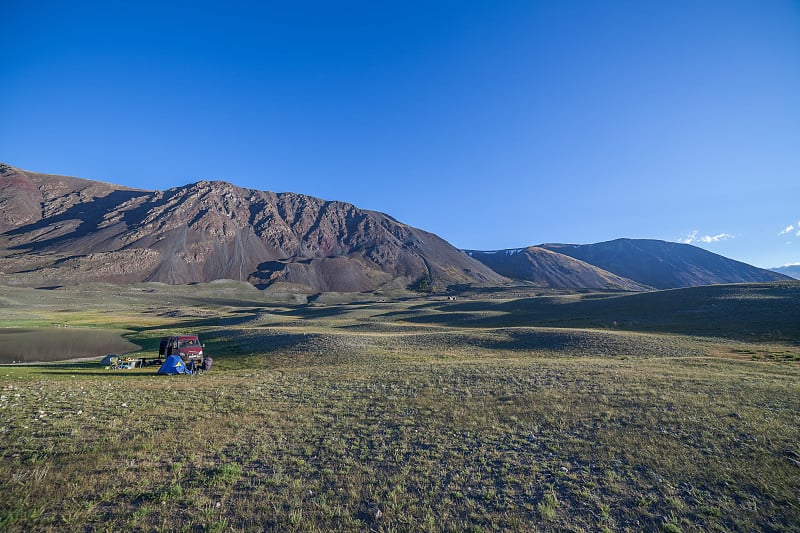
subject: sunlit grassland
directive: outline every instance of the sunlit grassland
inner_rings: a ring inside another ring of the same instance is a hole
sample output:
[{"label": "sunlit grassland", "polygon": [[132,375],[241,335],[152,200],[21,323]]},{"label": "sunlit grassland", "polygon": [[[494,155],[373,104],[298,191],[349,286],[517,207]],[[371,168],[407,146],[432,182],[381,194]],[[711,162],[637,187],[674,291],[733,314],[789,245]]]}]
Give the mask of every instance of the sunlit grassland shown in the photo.
[{"label": "sunlit grassland", "polygon": [[[461,325],[464,321],[495,320],[503,301],[449,303],[420,300],[304,306],[246,302],[240,308],[218,300],[177,314],[149,299],[134,299],[127,310],[132,340],[151,353],[163,331],[198,331],[216,359],[214,370],[204,376],[156,376],[152,368],[113,372],[93,363],[0,366],[0,530],[54,530],[324,531],[659,530],[793,530],[800,521],[800,366],[790,357],[771,357],[800,352],[792,342],[767,343],[610,329]],[[81,319],[49,308],[48,319]],[[105,323],[119,328],[117,316]],[[90,317],[103,326],[103,314]]]}]

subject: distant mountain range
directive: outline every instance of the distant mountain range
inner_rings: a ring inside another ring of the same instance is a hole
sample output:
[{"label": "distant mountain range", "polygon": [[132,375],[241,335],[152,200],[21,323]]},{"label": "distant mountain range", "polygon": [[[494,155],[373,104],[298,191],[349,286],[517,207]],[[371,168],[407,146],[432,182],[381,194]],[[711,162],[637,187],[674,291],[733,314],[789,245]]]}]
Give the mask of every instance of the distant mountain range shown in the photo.
[{"label": "distant mountain range", "polygon": [[483,262],[497,272],[512,279],[525,280],[538,285],[565,288],[582,288],[635,290],[670,289],[717,284],[776,281],[790,279],[782,274],[748,265],[690,245],[643,239],[618,239],[611,241],[587,245],[569,244],[544,244],[527,248],[486,252],[467,250],[467,254]]},{"label": "distant mountain range", "polygon": [[544,244],[544,248],[578,259],[655,289],[667,289],[719,284],[762,282],[786,280],[786,276],[739,262],[691,245],[656,240],[638,239],[617,239],[611,241],[587,245],[565,244]]},{"label": "distant mountain range", "polygon": [[530,282],[536,286],[567,289],[589,289],[639,291],[650,290],[647,286],[567,255],[552,251],[540,246],[533,246],[528,248],[491,251],[465,250],[468,255],[482,262],[498,273],[508,278]]},{"label": "distant mountain range", "polygon": [[384,288],[438,290],[460,285],[497,286],[516,281],[543,287],[570,289],[603,289],[635,291],[724,283],[775,281],[789,278],[686,245],[657,241],[624,239],[591,245],[548,244],[516,250],[463,252],[431,233],[404,224],[385,214],[294,193],[276,193],[240,188],[222,181],[203,181],[163,191],[145,191],[85,179],[29,172],[0,163],[0,283],[36,287],[70,285],[98,281],[123,284],[150,281],[179,284],[228,279],[247,281],[259,288],[285,292],[366,292]]},{"label": "distant mountain range", "polygon": [[800,279],[800,263],[795,265],[790,265],[769,269],[774,272],[775,272],[791,277],[795,279]]}]

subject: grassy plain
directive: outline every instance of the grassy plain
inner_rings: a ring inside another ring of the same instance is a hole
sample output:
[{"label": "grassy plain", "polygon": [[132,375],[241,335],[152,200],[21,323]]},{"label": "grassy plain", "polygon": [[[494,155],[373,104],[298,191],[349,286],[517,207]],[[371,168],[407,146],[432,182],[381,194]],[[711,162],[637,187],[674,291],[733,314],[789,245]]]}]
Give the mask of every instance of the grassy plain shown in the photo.
[{"label": "grassy plain", "polygon": [[731,286],[638,295],[542,293],[527,289],[464,293],[456,302],[433,296],[415,298],[322,296],[310,303],[280,302],[239,283],[220,283],[189,287],[154,285],[45,290],[0,288],[0,326],[70,325],[128,329],[128,338],[153,355],[161,334],[198,332],[215,358],[214,370],[204,376],[157,376],[153,368],[109,372],[93,361],[0,367],[0,529],[9,531],[116,530],[211,531],[531,531],[689,531],[796,530],[800,516],[800,284]]}]

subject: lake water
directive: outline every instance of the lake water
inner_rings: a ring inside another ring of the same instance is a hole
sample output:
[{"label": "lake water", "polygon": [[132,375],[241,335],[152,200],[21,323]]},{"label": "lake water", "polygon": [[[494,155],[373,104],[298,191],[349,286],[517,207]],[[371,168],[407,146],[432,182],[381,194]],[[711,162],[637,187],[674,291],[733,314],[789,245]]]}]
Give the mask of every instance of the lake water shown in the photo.
[{"label": "lake water", "polygon": [[84,328],[0,328],[0,363],[58,361],[77,358],[100,356],[110,353],[123,353],[137,351],[140,347],[121,337],[122,330],[107,330]]}]

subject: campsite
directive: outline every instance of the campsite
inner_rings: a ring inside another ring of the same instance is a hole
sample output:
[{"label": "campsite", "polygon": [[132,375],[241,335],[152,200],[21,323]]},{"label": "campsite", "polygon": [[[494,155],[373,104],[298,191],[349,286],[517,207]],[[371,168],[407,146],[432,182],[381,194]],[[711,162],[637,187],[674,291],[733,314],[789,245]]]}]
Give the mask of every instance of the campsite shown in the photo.
[{"label": "campsite", "polygon": [[[435,295],[329,295],[305,302],[271,299],[244,283],[219,283],[187,287],[146,284],[124,288],[99,285],[51,290],[0,288],[6,324],[33,326],[59,323],[79,327],[126,330],[125,339],[143,348],[135,356],[154,357],[163,335],[197,334],[215,360],[214,370],[203,376],[158,375],[154,366],[118,371],[104,370],[100,360],[0,367],[1,458],[0,463],[0,524],[3,530],[396,531],[588,530],[593,531],[791,530],[800,520],[800,425],[798,283],[726,286],[642,294],[527,292],[463,293],[456,301]],[[191,312],[176,312],[164,299],[191,300]]]},{"label": "campsite", "polygon": [[6,2],[0,8],[0,504],[0,533],[123,532],[237,533],[800,532],[800,0],[753,1],[271,2]]}]

